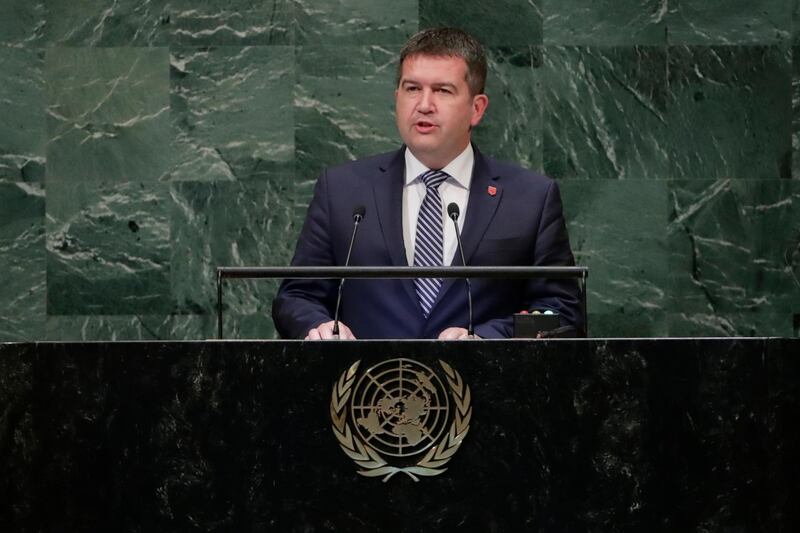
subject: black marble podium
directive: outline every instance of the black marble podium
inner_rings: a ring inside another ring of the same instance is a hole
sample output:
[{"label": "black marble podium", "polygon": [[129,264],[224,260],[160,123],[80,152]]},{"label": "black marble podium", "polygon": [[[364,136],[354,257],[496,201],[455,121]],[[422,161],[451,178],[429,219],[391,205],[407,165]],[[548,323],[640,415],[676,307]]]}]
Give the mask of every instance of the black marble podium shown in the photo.
[{"label": "black marble podium", "polygon": [[[0,531],[481,531],[797,531],[800,521],[800,339],[724,338],[515,341],[273,342],[213,342],[40,343],[0,345]],[[333,383],[356,360],[366,366],[400,356],[435,366],[440,359],[452,365],[470,387],[473,412],[469,433],[444,474],[415,481],[402,474],[387,480],[362,477],[333,436],[329,407]]]}]

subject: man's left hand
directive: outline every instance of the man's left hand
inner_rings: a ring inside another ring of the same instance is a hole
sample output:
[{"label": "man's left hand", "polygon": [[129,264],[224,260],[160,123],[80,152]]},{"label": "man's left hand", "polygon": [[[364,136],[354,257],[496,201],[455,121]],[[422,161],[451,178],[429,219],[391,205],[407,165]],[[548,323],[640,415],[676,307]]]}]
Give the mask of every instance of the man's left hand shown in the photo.
[{"label": "man's left hand", "polygon": [[441,332],[438,338],[440,340],[457,340],[474,338],[475,339],[480,338],[476,335],[469,337],[467,329],[463,328],[455,327],[451,327],[446,329]]}]

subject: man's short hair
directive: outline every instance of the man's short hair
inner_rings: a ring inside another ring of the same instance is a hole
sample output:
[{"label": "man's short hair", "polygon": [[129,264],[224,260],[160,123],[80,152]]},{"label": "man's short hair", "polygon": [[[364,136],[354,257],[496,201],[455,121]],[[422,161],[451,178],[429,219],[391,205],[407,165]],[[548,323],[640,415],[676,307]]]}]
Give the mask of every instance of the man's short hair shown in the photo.
[{"label": "man's short hair", "polygon": [[484,92],[487,73],[487,63],[483,49],[479,41],[465,31],[456,28],[443,27],[422,30],[410,38],[401,50],[397,71],[397,86],[401,80],[403,63],[406,58],[418,55],[445,57],[459,57],[465,60],[467,67],[466,81],[473,96]]}]

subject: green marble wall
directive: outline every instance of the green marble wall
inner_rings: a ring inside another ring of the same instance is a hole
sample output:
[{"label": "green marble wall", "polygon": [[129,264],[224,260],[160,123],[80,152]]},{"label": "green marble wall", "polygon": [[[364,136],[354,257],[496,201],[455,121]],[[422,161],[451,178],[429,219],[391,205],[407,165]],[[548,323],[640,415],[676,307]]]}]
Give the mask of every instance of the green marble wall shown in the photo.
[{"label": "green marble wall", "polygon": [[[580,263],[591,267],[589,308],[594,336],[714,335],[791,335],[800,304],[800,2],[785,0],[393,0],[234,0],[4,0],[0,6],[0,216],[0,339],[194,339],[214,336],[214,268],[219,265],[287,264],[317,174],[323,166],[397,147],[392,94],[396,52],[418,28],[447,24],[464,27],[484,41],[490,57],[489,114],[475,134],[481,150],[540,169],[561,182],[573,247]],[[227,290],[227,336],[272,337],[269,302],[276,286],[268,282],[234,282]]]}]

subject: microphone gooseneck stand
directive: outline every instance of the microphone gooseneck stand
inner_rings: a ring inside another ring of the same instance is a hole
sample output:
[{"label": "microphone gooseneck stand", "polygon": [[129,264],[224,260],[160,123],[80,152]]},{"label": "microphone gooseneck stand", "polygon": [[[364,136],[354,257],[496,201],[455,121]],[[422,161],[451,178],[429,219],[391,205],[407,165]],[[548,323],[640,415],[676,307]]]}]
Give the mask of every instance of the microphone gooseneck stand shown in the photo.
[{"label": "microphone gooseneck stand", "polygon": [[[365,207],[360,205],[353,208],[353,219],[354,225],[344,267],[349,267],[351,254],[353,249],[356,236],[358,230],[359,224],[363,219],[365,214]],[[346,278],[342,277],[340,281],[338,291],[337,299],[334,316],[334,324],[332,330],[333,339],[340,339],[339,324],[339,316],[342,293],[343,286]]]},{"label": "microphone gooseneck stand", "polygon": [[[458,206],[454,201],[447,206],[448,216],[453,220],[458,247],[462,261],[462,266],[466,267],[465,259],[460,233],[457,222],[460,215],[460,210]],[[468,327],[467,329],[469,338],[474,338],[473,315],[473,311],[471,291],[471,283],[469,278],[465,276],[468,300]]]}]

